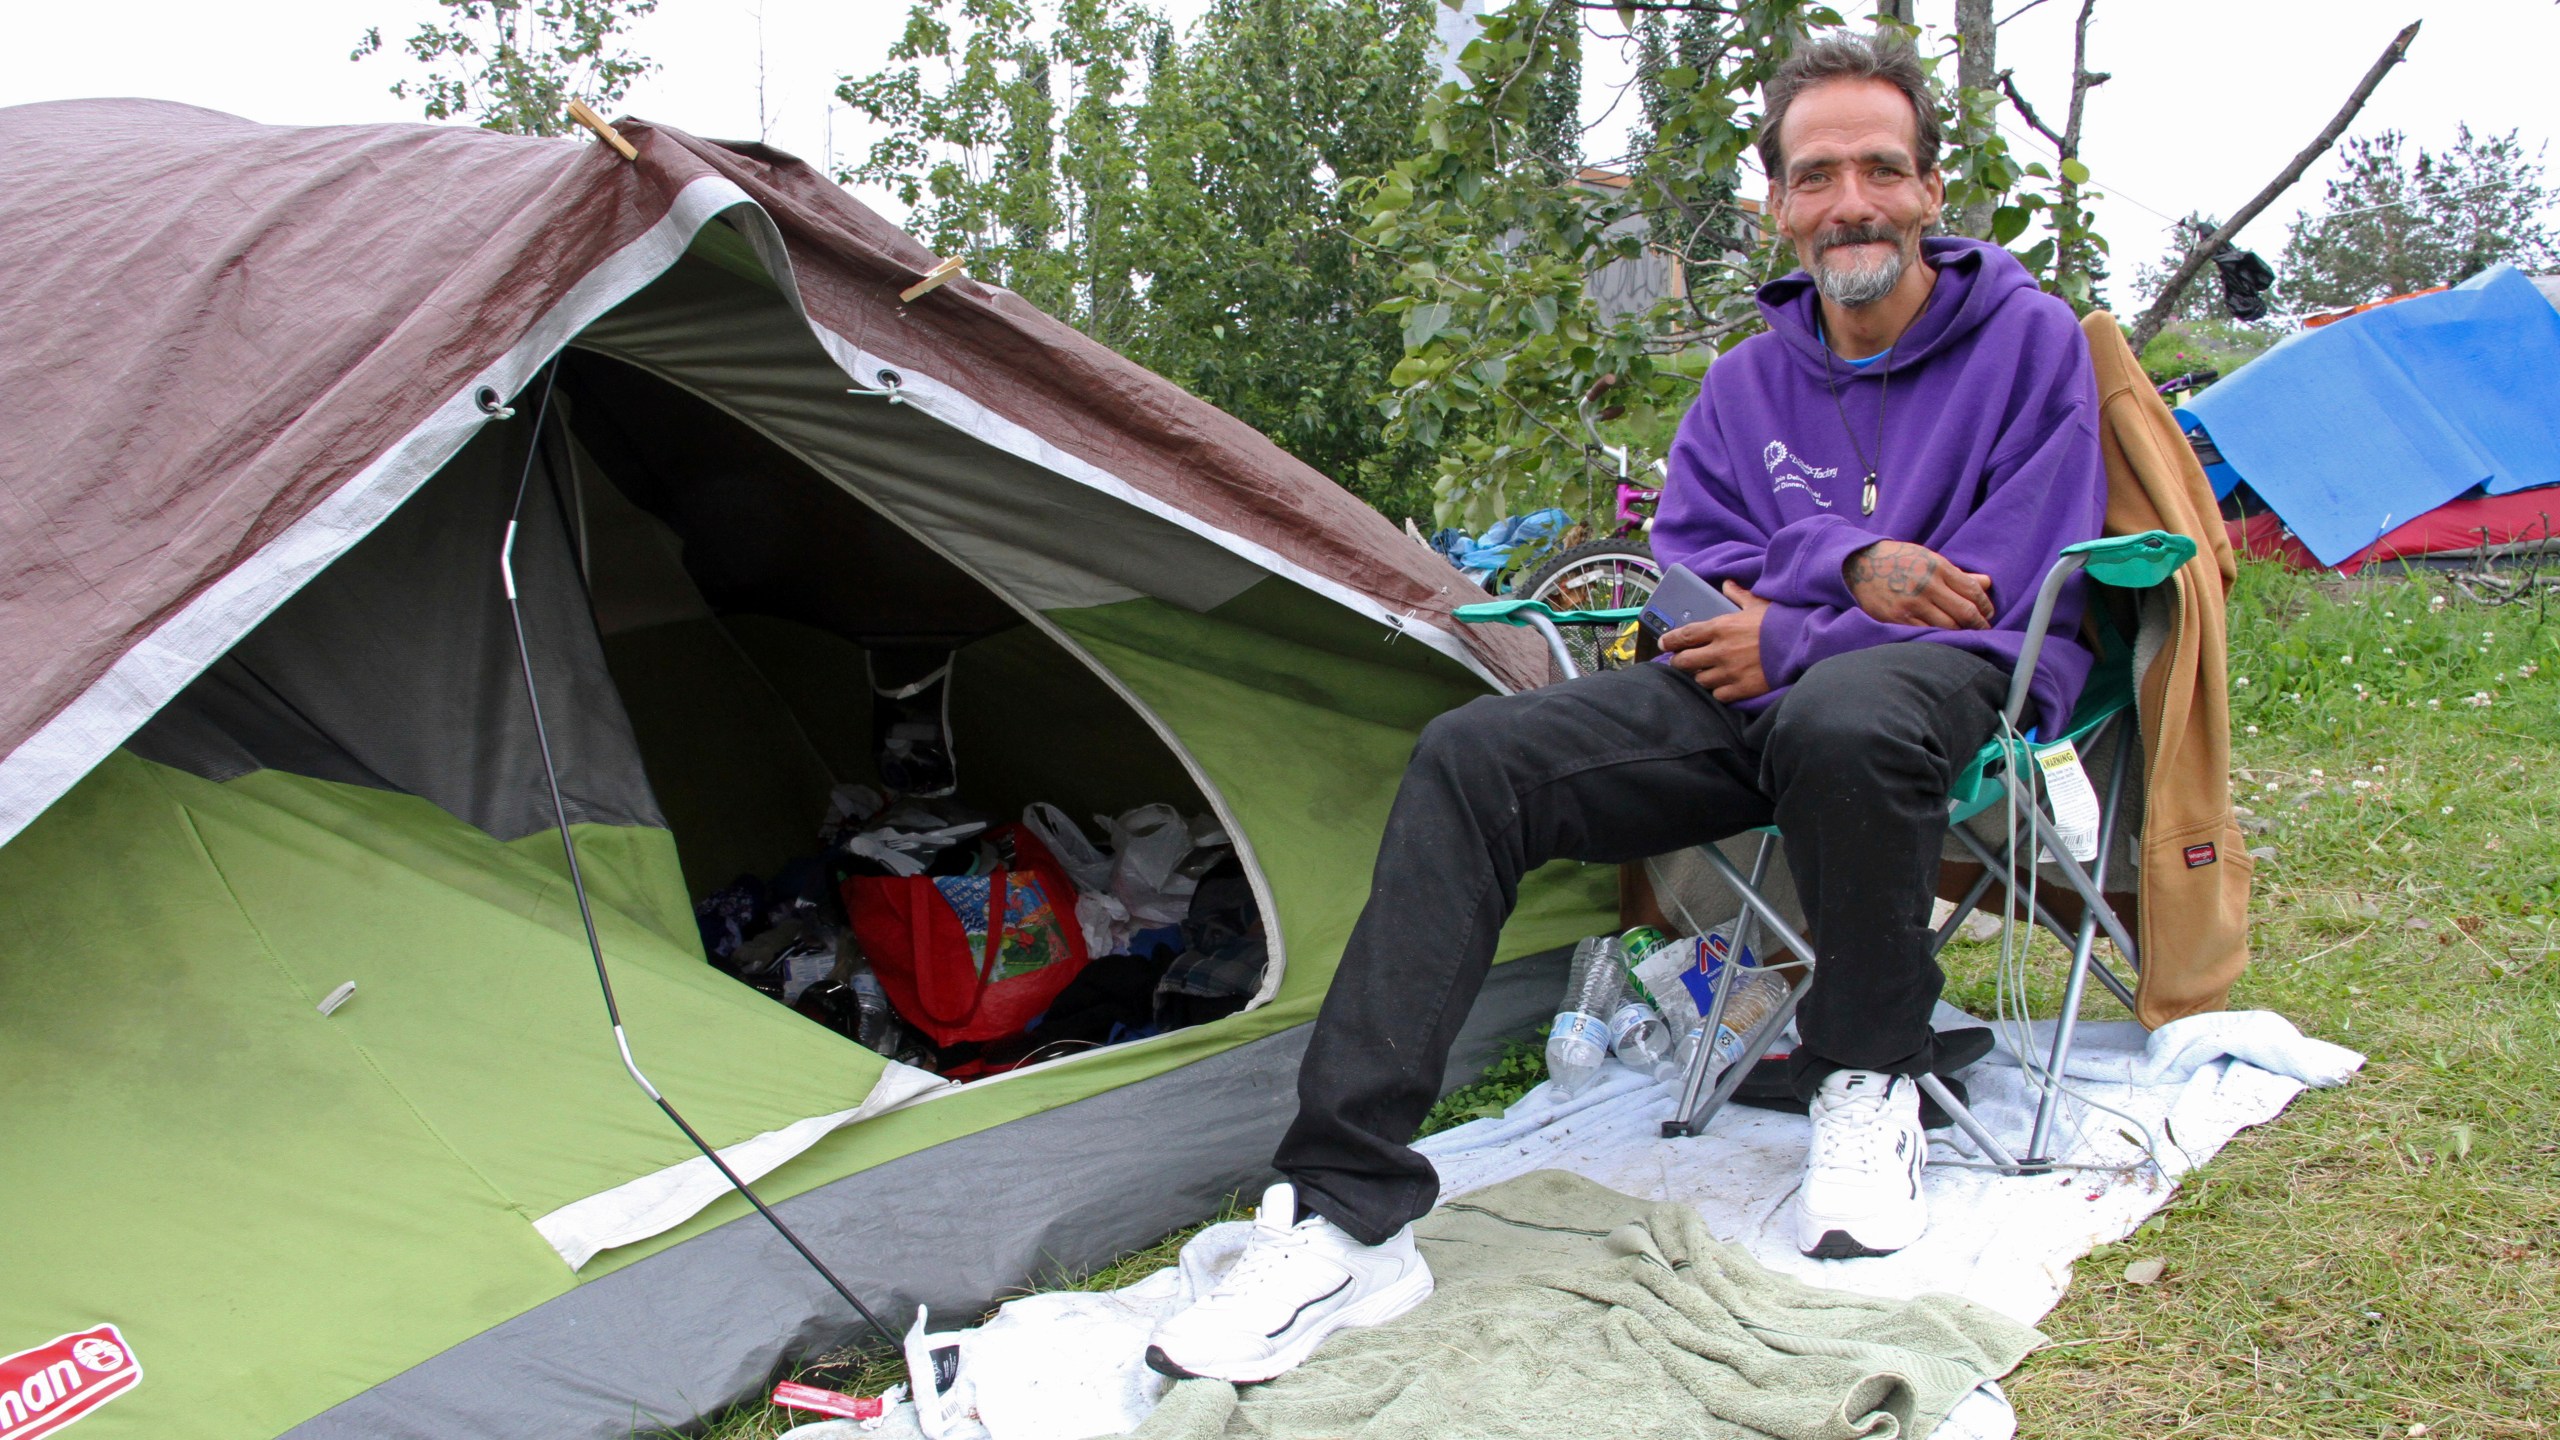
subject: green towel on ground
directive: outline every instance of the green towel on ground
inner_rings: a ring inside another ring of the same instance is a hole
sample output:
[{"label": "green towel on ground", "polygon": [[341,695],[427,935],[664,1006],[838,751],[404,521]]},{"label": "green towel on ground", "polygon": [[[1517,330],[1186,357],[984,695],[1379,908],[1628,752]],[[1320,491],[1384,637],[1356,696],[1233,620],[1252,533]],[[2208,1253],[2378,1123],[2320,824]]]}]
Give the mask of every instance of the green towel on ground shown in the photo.
[{"label": "green towel on ground", "polygon": [[1954,1295],[1890,1301],[1819,1288],[1768,1271],[1741,1249],[1716,1240],[1691,1208],[1636,1200],[1565,1172],[1539,1171],[1442,1206],[1416,1228],[1439,1285],[1432,1300],[1389,1326],[1337,1333],[1301,1368],[1268,1384],[1242,1388],[1207,1380],[1179,1382],[1130,1440],[1453,1440],[1463,1437],[1673,1437],[1876,1440],[1929,1436],[1954,1404],[1983,1380],[2004,1375],[2043,1338],[2037,1331]]}]

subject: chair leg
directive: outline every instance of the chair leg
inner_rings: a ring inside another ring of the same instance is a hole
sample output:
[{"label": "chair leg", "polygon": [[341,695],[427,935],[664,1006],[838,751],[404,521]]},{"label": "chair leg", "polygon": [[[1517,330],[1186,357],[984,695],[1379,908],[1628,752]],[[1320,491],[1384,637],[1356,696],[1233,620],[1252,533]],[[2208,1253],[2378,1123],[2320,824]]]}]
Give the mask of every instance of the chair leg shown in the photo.
[{"label": "chair leg", "polygon": [[[1701,1101],[1698,1096],[1712,1061],[1713,1022],[1721,1017],[1725,992],[1721,990],[1709,1016],[1710,1027],[1686,1074],[1674,1117],[1662,1124],[1664,1138],[1685,1138],[1698,1136],[1734,1093],[1770,1043],[1790,1021],[1810,985],[1815,958],[1810,946],[1721,852],[1710,845],[1703,854],[1742,901],[1747,915],[1766,927],[1796,959],[1764,969],[1798,968],[1804,973],[1792,985],[1787,999],[1743,1038],[1734,1061],[1718,1078],[1714,1088]],[[1763,870],[1776,837],[1764,837],[1756,871]]]},{"label": "chair leg", "polygon": [[[2043,1088],[2029,1144],[2030,1157],[2051,1159],[2049,1146],[2062,1095],[2062,1080],[2069,1060],[2085,985],[2093,960],[2094,940],[2100,916],[2113,914],[2100,903],[2097,907],[2086,904],[2072,947],[2072,959],[2047,1065],[2047,1082]],[[2091,878],[2093,888],[2102,896],[2120,811],[2122,791],[2130,755],[2132,727],[2121,727],[2117,758],[2102,811],[2098,846]]]},{"label": "chair leg", "polygon": [[1923,1093],[1938,1103],[1958,1128],[1963,1130],[1995,1166],[2012,1175],[2039,1173],[2044,1169],[2033,1161],[2022,1162],[2011,1155],[1971,1111],[1937,1075],[1924,1073],[1915,1078]]},{"label": "chair leg", "polygon": [[[1957,825],[1952,832],[1986,870],[2007,871],[2001,860],[1966,827]],[[2092,955],[2090,963],[2096,976],[2131,1012],[2135,1007],[2135,992],[2103,962]],[[2033,919],[2067,946],[2075,944],[2074,927],[2066,926],[2040,899],[2033,903]],[[2018,897],[2014,892],[2009,898],[2009,903],[2014,910]]]}]

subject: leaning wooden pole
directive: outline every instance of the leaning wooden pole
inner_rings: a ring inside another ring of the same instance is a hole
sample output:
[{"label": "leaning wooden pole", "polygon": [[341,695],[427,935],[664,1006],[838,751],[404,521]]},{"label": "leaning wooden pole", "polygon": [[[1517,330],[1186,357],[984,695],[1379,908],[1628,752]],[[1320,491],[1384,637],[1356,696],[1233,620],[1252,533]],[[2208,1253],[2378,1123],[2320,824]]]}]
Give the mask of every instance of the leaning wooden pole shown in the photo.
[{"label": "leaning wooden pole", "polygon": [[2304,174],[2308,167],[2335,143],[2392,68],[2403,59],[2423,22],[2411,22],[2390,43],[2327,126],[2267,186],[2212,233],[2195,244],[2132,329],[2131,344],[2137,354],[2155,336],[2172,313],[2184,291],[2213,255]]}]

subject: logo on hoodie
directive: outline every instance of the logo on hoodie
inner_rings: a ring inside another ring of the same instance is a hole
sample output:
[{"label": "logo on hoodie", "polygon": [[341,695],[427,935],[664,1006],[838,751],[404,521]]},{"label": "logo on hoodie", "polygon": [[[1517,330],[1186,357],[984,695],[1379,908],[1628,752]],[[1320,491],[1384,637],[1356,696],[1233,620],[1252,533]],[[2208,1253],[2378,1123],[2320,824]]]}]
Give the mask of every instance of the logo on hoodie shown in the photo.
[{"label": "logo on hoodie", "polygon": [[1769,472],[1773,495],[1781,495],[1790,491],[1801,491],[1820,508],[1829,509],[1833,504],[1810,482],[1831,479],[1837,475],[1837,467],[1817,467],[1794,455],[1783,441],[1773,440],[1763,449],[1763,458]]}]

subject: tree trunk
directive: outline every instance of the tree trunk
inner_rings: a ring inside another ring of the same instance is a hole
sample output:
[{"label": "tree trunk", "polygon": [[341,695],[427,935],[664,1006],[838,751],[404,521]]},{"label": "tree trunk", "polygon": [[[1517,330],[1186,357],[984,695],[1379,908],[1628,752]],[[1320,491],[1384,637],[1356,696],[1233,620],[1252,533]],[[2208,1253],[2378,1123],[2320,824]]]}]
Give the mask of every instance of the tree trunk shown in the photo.
[{"label": "tree trunk", "polygon": [[2413,22],[2396,35],[2326,127],[2271,182],[2213,233],[2198,240],[2131,330],[2130,342],[2137,355],[2161,329],[2186,289],[2222,245],[2230,243],[2239,231],[2299,179],[2310,163],[2330,148],[2369,98],[2389,70],[2403,60],[2423,22]]},{"label": "tree trunk", "polygon": [[[1993,0],[1956,0],[1955,18],[1958,35],[1958,85],[1965,90],[1991,91],[1996,82],[1996,31],[1994,27]],[[1995,201],[1986,195],[1967,204],[1959,215],[1952,218],[1951,228],[1961,234],[1989,239]],[[1956,138],[1968,147],[1986,137],[1966,135]]]},{"label": "tree trunk", "polygon": [[1879,22],[1889,20],[1907,26],[1914,24],[1913,13],[1914,0],[1876,0],[1874,15]]}]

